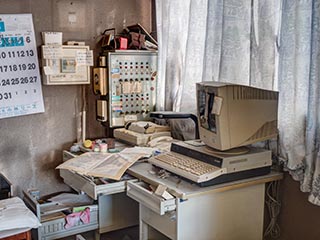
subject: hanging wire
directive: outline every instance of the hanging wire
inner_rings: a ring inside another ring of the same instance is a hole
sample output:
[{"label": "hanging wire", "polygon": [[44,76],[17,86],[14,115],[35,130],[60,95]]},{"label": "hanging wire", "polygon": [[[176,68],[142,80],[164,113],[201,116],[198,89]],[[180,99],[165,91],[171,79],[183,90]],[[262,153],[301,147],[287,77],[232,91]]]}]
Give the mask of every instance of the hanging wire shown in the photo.
[{"label": "hanging wire", "polygon": [[280,228],[278,222],[277,224],[279,214],[280,214],[281,205],[280,198],[280,181],[273,181],[268,184],[266,192],[266,203],[270,219],[270,221],[266,229],[264,234],[264,238],[268,237],[269,236],[273,239],[278,239],[280,236]]}]

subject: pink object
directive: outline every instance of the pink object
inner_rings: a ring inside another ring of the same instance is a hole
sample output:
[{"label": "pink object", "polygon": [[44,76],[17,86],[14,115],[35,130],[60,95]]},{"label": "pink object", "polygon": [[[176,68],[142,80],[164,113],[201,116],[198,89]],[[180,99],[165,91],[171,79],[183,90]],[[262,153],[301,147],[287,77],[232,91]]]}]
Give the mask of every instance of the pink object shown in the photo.
[{"label": "pink object", "polygon": [[85,224],[90,222],[90,208],[86,208],[85,210],[81,212],[80,216],[80,220],[84,223],[85,223]]},{"label": "pink object", "polygon": [[120,44],[119,49],[122,50],[126,50],[127,48],[128,42],[127,38],[119,37],[119,42]]},{"label": "pink object", "polygon": [[68,229],[76,225],[81,221],[85,224],[90,222],[90,208],[87,208],[83,211],[70,214],[65,217],[66,219],[65,229]]},{"label": "pink object", "polygon": [[104,143],[101,143],[99,144],[100,148],[100,152],[105,153],[108,151],[108,144]]}]

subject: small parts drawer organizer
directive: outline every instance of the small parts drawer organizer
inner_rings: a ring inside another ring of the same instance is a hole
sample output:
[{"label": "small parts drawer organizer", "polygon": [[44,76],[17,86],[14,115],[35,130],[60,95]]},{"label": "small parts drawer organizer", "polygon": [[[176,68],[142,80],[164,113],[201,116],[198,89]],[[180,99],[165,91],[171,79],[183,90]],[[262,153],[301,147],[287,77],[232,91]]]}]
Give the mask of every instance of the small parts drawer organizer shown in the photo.
[{"label": "small parts drawer organizer", "polygon": [[32,232],[33,239],[45,240],[61,238],[83,232],[94,230],[98,228],[98,205],[93,204],[93,200],[88,197],[87,195],[83,194],[63,193],[52,197],[43,197],[39,199],[33,196],[28,192],[24,192],[24,200],[26,204],[36,215],[41,223],[41,226],[36,231]]}]

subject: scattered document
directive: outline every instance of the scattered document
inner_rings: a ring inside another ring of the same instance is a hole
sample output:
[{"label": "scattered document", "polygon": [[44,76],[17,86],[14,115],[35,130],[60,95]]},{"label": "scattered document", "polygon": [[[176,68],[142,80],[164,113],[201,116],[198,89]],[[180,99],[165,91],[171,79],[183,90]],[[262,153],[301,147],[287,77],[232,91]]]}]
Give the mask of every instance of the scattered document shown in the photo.
[{"label": "scattered document", "polygon": [[64,193],[62,193],[48,199],[48,201],[58,203],[56,204],[62,205],[75,207],[74,206],[90,205],[93,204],[93,200],[85,194]]},{"label": "scattered document", "polygon": [[58,166],[57,169],[64,169],[68,170],[73,171],[82,175],[97,177],[107,178],[115,180],[120,180],[122,176],[129,167],[133,164],[140,159],[150,157],[152,154],[154,149],[145,147],[135,147],[133,148],[127,148],[122,151],[118,153],[108,153],[88,152],[67,161]]}]

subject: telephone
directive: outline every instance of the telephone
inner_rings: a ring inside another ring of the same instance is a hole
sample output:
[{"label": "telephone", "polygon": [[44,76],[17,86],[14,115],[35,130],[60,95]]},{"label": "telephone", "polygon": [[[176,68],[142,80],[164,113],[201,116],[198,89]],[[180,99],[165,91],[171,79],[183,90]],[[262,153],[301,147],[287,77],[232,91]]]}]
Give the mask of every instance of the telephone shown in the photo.
[{"label": "telephone", "polygon": [[[147,146],[149,142],[153,140],[154,144],[158,143],[156,142],[170,141],[171,138],[171,134],[170,129],[168,126],[161,126],[151,122],[139,121],[137,122],[132,122],[126,125],[126,128],[122,128],[114,129],[114,130],[113,134],[115,138],[129,143],[134,145],[141,146]],[[162,137],[170,137],[170,138],[160,138]]]},{"label": "telephone", "polygon": [[159,136],[161,137],[157,137],[148,142],[148,146],[151,147],[156,147],[163,143],[171,143],[173,140],[173,138],[169,136]]}]

